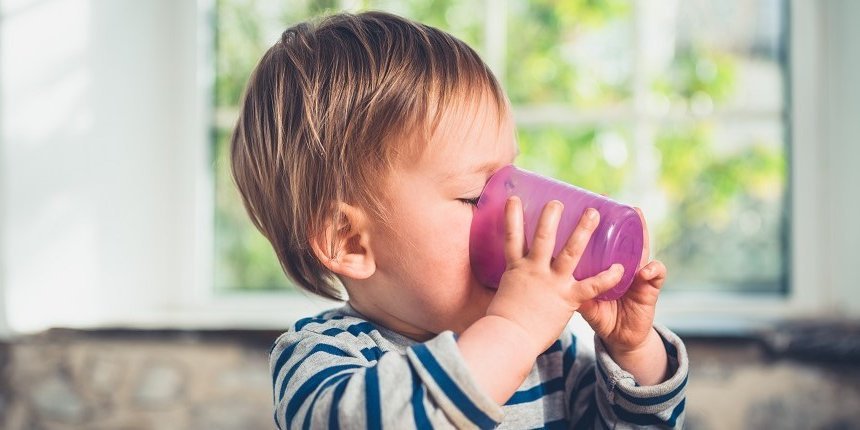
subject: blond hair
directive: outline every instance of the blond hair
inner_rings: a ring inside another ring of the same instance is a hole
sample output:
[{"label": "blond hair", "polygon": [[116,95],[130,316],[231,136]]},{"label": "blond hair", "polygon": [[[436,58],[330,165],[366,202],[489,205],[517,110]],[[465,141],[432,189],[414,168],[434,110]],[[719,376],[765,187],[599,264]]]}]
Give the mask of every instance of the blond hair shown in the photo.
[{"label": "blond hair", "polygon": [[309,241],[339,217],[338,201],[360,206],[382,223],[387,219],[382,199],[373,193],[397,160],[406,160],[420,154],[444,114],[453,104],[490,94],[500,113],[508,106],[499,84],[479,55],[464,43],[443,31],[383,12],[368,12],[359,14],[336,14],[315,23],[306,21],[288,29],[264,55],[250,77],[231,141],[232,172],[244,205],[254,225],[271,243],[284,270],[300,287],[326,298],[345,300],[339,280],[315,256]]}]

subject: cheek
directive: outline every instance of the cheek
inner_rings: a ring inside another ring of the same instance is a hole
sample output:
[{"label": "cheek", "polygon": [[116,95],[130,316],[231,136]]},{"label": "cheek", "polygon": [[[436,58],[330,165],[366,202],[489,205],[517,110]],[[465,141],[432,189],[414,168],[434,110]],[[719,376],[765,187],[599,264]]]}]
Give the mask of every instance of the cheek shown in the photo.
[{"label": "cheek", "polygon": [[473,210],[468,206],[462,203],[456,202],[444,204],[436,203],[422,205],[416,202],[416,204],[406,207],[401,206],[397,208],[397,218],[403,221],[398,223],[404,229],[400,232],[407,234],[412,238],[418,238],[423,242],[428,239],[432,242],[443,242],[449,244],[460,242],[468,242]]},{"label": "cheek", "polygon": [[415,247],[406,245],[410,254],[407,258],[412,269],[424,276],[431,276],[436,279],[443,277],[449,282],[457,282],[470,276],[469,255],[469,239],[472,217],[472,209],[468,206],[455,202],[455,204],[414,205],[410,207],[399,207],[398,218],[407,222],[398,223],[400,228],[398,232],[403,238],[403,242],[410,243]]},{"label": "cheek", "polygon": [[433,223],[431,229],[425,237],[428,242],[426,247],[433,253],[432,260],[441,261],[451,271],[452,275],[461,276],[464,269],[468,271],[469,259],[469,240],[472,216],[469,208],[455,207],[439,215],[438,222]]},{"label": "cheek", "polygon": [[428,235],[439,242],[444,242],[449,252],[456,251],[461,248],[468,250],[468,244],[472,218],[473,218],[470,207],[454,205],[451,207],[444,207],[439,209],[427,227],[430,231]]}]

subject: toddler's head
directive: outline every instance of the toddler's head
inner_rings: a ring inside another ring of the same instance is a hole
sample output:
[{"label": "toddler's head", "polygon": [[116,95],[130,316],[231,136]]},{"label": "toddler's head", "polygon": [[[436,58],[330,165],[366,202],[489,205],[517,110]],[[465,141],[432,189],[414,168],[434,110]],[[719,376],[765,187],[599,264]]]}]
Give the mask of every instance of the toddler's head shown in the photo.
[{"label": "toddler's head", "polygon": [[446,329],[458,329],[482,315],[493,293],[476,282],[468,264],[468,236],[474,202],[491,172],[512,161],[516,147],[507,101],[495,77],[475,52],[463,42],[439,30],[379,11],[354,15],[342,14],[289,28],[263,56],[248,82],[231,145],[233,176],[252,222],[272,244],[283,268],[300,287],[328,298],[345,299],[345,286],[352,306],[393,329],[417,338]]}]

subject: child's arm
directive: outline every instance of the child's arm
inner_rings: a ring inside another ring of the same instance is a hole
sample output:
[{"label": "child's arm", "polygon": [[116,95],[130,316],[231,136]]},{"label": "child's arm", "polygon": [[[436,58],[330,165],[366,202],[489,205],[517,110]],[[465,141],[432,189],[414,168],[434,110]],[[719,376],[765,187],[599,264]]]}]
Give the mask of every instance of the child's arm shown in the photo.
[{"label": "child's arm", "polygon": [[599,220],[599,213],[592,209],[586,212],[559,255],[553,259],[552,255],[562,204],[556,201],[550,202],[544,209],[538,223],[532,246],[526,256],[523,250],[523,227],[521,201],[514,196],[506,203],[506,250],[507,269],[502,277],[499,288],[484,317],[465,330],[458,339],[458,345],[476,381],[498,404],[504,404],[524,381],[538,356],[557,340],[575,311],[585,302],[614,287],[622,276],[623,270],[619,264],[593,277],[578,282],[571,276]]},{"label": "child's arm", "polygon": [[[660,261],[649,261],[650,249],[647,225],[641,212],[637,209],[645,229],[643,254],[638,271],[628,292],[616,301],[590,301],[583,304],[579,311],[595,332],[595,344],[597,356],[595,397],[591,401],[602,404],[596,418],[614,426],[620,423],[656,426],[670,428],[682,423],[684,417],[685,397],[688,363],[683,343],[667,329],[654,327],[654,314],[659,294],[666,277],[666,268]],[[577,397],[583,394],[573,391],[570,396]],[[573,416],[577,416],[577,410],[570,410]]]},{"label": "child's arm", "polygon": [[[570,276],[599,221],[599,215],[590,219],[585,215],[555,260],[551,256],[561,206],[558,202],[547,205],[540,219],[533,245],[527,256],[523,256],[522,213],[518,199],[512,198],[506,208],[506,255],[508,266],[486,316],[463,332],[458,342],[463,355],[477,382],[499,403],[504,403],[522,383],[540,353],[558,339],[574,312],[579,310],[599,336],[597,340],[599,359],[596,367],[593,350],[590,360],[580,360],[577,372],[570,372],[572,362],[565,365],[566,376],[577,373],[574,386],[568,385],[568,398],[574,398],[567,416],[575,422],[583,418],[588,427],[596,425],[595,420],[613,424],[656,424],[670,427],[683,419],[687,364],[683,344],[666,329],[660,337],[652,326],[657,296],[665,278],[665,266],[655,261],[639,271],[629,292],[621,300],[608,302],[592,300],[599,294],[612,288],[621,277],[621,271],[609,270],[589,279],[577,281]],[[646,240],[643,259],[646,263],[650,251]],[[586,393],[585,404],[577,398]]]},{"label": "child's arm", "polygon": [[654,315],[659,294],[666,278],[666,268],[661,261],[650,261],[650,243],[647,223],[641,211],[637,208],[644,230],[643,252],[638,271],[628,292],[616,301],[591,301],[584,303],[580,310],[583,317],[595,331],[596,335],[603,341],[608,352],[619,366],[632,374],[640,385],[653,385],[664,381],[667,377],[668,365],[666,351],[661,338],[653,327]]},{"label": "child's arm", "polygon": [[657,428],[681,428],[684,419],[685,401],[685,392],[689,364],[685,348],[680,339],[666,328],[658,326],[654,328],[661,338],[662,347],[668,356],[669,377],[660,383],[653,385],[643,385],[629,372],[621,368],[608,353],[603,342],[595,336],[593,348],[590,343],[572,335],[563,337],[566,415],[572,428],[615,428],[622,429],[645,425]]}]

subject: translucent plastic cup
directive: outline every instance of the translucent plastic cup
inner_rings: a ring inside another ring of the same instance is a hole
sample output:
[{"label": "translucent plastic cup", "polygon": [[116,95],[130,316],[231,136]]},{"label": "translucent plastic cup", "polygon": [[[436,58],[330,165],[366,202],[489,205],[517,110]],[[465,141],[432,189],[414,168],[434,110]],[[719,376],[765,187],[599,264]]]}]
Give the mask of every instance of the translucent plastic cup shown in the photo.
[{"label": "translucent plastic cup", "polygon": [[505,204],[509,196],[518,196],[522,202],[526,247],[530,249],[540,215],[545,205],[552,200],[559,200],[565,205],[559,224],[553,256],[557,256],[587,208],[594,208],[600,212],[600,221],[572,275],[581,280],[595,275],[607,269],[614,263],[621,263],[625,269],[619,284],[597,298],[603,300],[614,300],[622,296],[629,288],[639,265],[643,250],[643,227],[639,215],[632,207],[621,204],[601,195],[512,166],[506,166],[495,173],[487,183],[478,201],[471,227],[470,254],[472,269],[480,283],[496,289],[506,266],[504,254],[505,222]]}]

